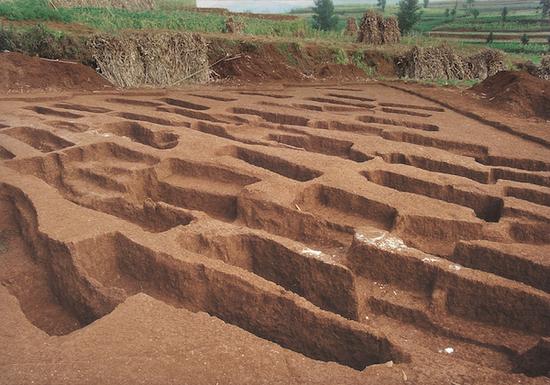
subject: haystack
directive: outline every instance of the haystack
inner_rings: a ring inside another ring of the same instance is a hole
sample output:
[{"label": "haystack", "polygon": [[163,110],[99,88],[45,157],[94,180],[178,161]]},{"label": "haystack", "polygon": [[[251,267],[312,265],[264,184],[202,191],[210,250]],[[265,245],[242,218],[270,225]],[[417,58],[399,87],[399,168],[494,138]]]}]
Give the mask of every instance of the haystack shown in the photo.
[{"label": "haystack", "polygon": [[504,62],[504,54],[500,51],[489,49],[485,49],[464,59],[466,70],[468,73],[468,77],[472,79],[478,79],[482,80],[494,75],[499,72],[505,69]]},{"label": "haystack", "polygon": [[95,35],[88,42],[92,55],[98,66],[99,72],[112,83],[120,87],[141,87],[145,86],[166,87],[176,86],[185,82],[208,82],[210,74],[207,52],[207,44],[204,38],[197,34],[178,32],[134,32],[117,35]]},{"label": "haystack", "polygon": [[382,28],[382,16],[378,13],[372,10],[367,10],[364,15],[361,22],[358,37],[358,42],[362,43],[375,44],[382,44],[383,42],[381,26]]},{"label": "haystack", "polygon": [[345,35],[348,36],[356,36],[358,32],[358,27],[357,22],[355,17],[349,17],[346,22]]},{"label": "haystack", "polygon": [[416,46],[401,56],[397,58],[396,63],[399,77],[428,80],[448,80],[483,79],[496,73],[504,68],[503,59],[503,54],[499,51],[486,49],[474,55],[467,57],[463,57],[455,52],[452,48],[446,45],[436,47],[432,47],[424,48]]},{"label": "haystack", "polygon": [[399,42],[400,38],[400,32],[397,19],[394,17],[384,19],[382,15],[373,10],[367,10],[362,19],[358,36],[358,42],[363,43],[379,45],[382,44],[390,44]]},{"label": "haystack", "polygon": [[550,80],[550,55],[544,55],[541,60],[540,65],[537,66],[533,64],[530,69],[528,69],[529,73],[542,79],[549,80]]},{"label": "haystack", "polygon": [[384,44],[391,44],[400,42],[401,33],[399,27],[397,18],[393,16],[383,19],[383,40]]},{"label": "haystack", "polygon": [[51,0],[50,4],[55,7],[60,8],[91,7],[98,8],[115,8],[126,9],[135,11],[146,10],[151,10],[156,7],[155,0]]},{"label": "haystack", "polygon": [[542,57],[539,69],[537,72],[537,76],[541,78],[546,80],[550,80],[550,55],[546,55]]},{"label": "haystack", "polygon": [[234,20],[233,17],[229,17],[226,21],[226,26],[225,31],[226,33],[235,34],[239,34],[243,32],[244,30],[244,23],[237,21]]}]

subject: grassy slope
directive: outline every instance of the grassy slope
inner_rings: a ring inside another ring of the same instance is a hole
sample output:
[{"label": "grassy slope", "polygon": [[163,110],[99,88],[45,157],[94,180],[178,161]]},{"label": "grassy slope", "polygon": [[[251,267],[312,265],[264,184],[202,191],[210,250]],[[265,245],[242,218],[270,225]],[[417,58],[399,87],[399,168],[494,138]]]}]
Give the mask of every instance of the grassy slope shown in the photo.
[{"label": "grassy slope", "polygon": [[[11,0],[6,2],[0,2],[0,16],[12,20],[33,20],[46,22],[77,23],[101,31],[113,32],[128,29],[172,29],[215,34],[224,32],[226,16],[214,13],[195,12],[182,6],[181,0],[160,0],[163,5],[157,10],[152,11],[134,12],[117,9],[96,9],[92,8],[54,9],[48,7],[46,0]],[[340,18],[336,31],[322,32],[312,29],[309,10],[295,11],[301,18],[294,20],[269,20],[252,17],[239,16],[237,21],[242,21],[245,26],[244,33],[248,36],[263,36],[267,39],[281,43],[318,44],[340,48],[352,52],[358,52],[366,47],[354,44],[354,39],[343,35],[346,17],[355,17],[359,19],[366,9],[373,5],[342,5],[335,8]],[[422,21],[416,25],[414,34],[403,39],[402,44],[376,48],[390,55],[401,52],[411,45],[429,46],[441,44],[444,40],[465,54],[481,48],[484,44],[448,39],[437,39],[424,36],[424,32],[434,29],[443,30],[449,26],[476,23],[483,25],[485,20],[495,20],[498,16],[498,10],[494,9],[484,10],[477,22],[462,9],[458,9],[457,16],[454,21],[444,17],[445,8],[434,6],[423,10]],[[536,61],[540,60],[540,55],[547,50],[545,44],[531,44],[523,46],[517,42],[496,42],[489,46],[520,55],[511,58],[515,60],[529,59]],[[532,9],[511,10],[509,17],[510,23],[521,23],[536,16]],[[385,15],[396,14],[397,9],[394,5],[386,8]]]}]

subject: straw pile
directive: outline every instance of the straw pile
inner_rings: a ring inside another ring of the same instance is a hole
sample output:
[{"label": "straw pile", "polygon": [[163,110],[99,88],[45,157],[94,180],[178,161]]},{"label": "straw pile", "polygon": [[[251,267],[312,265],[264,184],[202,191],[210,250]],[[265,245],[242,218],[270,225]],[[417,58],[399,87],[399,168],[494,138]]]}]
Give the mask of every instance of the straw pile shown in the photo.
[{"label": "straw pile", "polygon": [[145,86],[166,87],[176,86],[185,82],[207,82],[210,75],[206,41],[200,35],[180,32],[147,32],[139,33],[133,32],[116,36],[110,35],[95,35],[88,42],[93,57],[97,64],[99,72],[112,83],[120,87],[141,87]]},{"label": "straw pile", "polygon": [[395,17],[384,19],[382,15],[373,10],[367,10],[364,15],[361,22],[358,37],[358,42],[378,45],[396,43],[400,41],[400,32],[397,20]]},{"label": "straw pile", "polygon": [[358,32],[358,26],[355,17],[349,17],[347,19],[345,31],[345,35],[348,36],[356,36]]},{"label": "straw pile", "polygon": [[244,30],[244,23],[237,21],[234,20],[233,17],[230,17],[226,19],[226,26],[225,31],[226,33],[235,34],[239,34],[243,32]]},{"label": "straw pile", "polygon": [[451,47],[444,45],[437,47],[432,47],[424,48],[415,46],[403,55],[397,58],[396,63],[399,77],[404,78],[431,80],[452,80],[478,79],[482,80],[504,69],[503,58],[502,52],[494,50],[485,49],[478,53],[468,57],[463,57],[455,52]]},{"label": "straw pile", "polygon": [[536,76],[546,80],[550,80],[550,55],[546,55],[541,59],[541,63],[538,69]]},{"label": "straw pile", "polygon": [[546,55],[542,57],[540,65],[536,65],[530,62],[529,63],[526,67],[527,70],[531,75],[536,76],[542,79],[546,80],[550,80],[550,55]]},{"label": "straw pile", "polygon": [[499,72],[504,70],[504,56],[501,51],[489,49],[484,49],[476,54],[469,56],[464,59],[469,78],[474,79],[480,79],[482,80],[494,75]]},{"label": "straw pile", "polygon": [[89,7],[100,8],[119,8],[137,11],[142,10],[151,10],[155,8],[155,0],[51,0],[50,4],[57,8]]},{"label": "straw pile", "polygon": [[397,43],[400,41],[401,33],[399,27],[397,18],[393,16],[383,19],[383,40],[384,44],[388,44]]}]

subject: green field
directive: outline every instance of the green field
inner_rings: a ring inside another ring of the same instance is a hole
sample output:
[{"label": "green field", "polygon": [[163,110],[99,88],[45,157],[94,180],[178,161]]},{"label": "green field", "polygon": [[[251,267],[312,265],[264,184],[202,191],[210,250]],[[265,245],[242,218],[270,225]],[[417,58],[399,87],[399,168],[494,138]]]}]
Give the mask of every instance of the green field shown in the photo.
[{"label": "green field", "polygon": [[[523,33],[546,33],[550,37],[550,19],[542,20],[538,8],[538,1],[528,0],[513,1],[505,0],[490,0],[486,1],[474,1],[472,8],[479,10],[479,16],[475,19],[463,1],[458,2],[452,1],[431,2],[428,7],[422,9],[422,18],[414,27],[413,34],[417,35],[415,42],[423,39],[420,37],[432,31],[445,32],[461,32],[470,33],[509,32],[518,33],[518,41],[496,41],[491,44],[460,37],[456,38],[446,37],[439,42],[444,41],[464,47],[471,46],[477,48],[484,46],[500,49],[509,53],[524,55],[530,58],[537,55],[541,55],[549,51],[550,44],[546,44],[540,40],[526,45],[519,44],[519,37]],[[337,28],[341,32],[345,27],[345,20],[349,17],[355,17],[359,21],[366,9],[377,8],[372,4],[360,5],[354,4],[352,5],[336,5],[335,11],[340,18]],[[301,16],[308,20],[311,16],[311,9],[293,9],[292,14]],[[396,15],[398,7],[394,4],[386,6],[384,16]],[[501,12],[503,7],[508,7],[508,15],[504,23],[501,19]],[[446,16],[446,9],[450,10],[457,5],[456,16]],[[438,44],[437,40],[427,40],[428,44]]]}]

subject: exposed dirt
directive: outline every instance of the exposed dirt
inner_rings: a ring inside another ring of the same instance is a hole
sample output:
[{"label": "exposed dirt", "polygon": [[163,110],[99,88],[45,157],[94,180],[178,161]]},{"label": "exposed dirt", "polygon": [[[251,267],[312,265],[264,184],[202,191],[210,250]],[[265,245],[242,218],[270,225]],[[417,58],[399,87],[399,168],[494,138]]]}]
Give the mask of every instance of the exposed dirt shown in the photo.
[{"label": "exposed dirt", "polygon": [[538,78],[526,72],[512,71],[502,71],[488,78],[476,86],[472,87],[472,91],[486,99],[488,104],[496,109],[508,111],[522,116],[531,117],[535,116],[545,119],[550,119],[550,81]]},{"label": "exposed dirt", "polygon": [[58,384],[143,383],[244,384],[548,384],[547,362],[550,304],[550,144],[549,123],[537,121],[538,130],[504,115],[490,116],[470,98],[465,113],[453,104],[460,95],[412,84],[371,82],[349,85],[322,83],[264,87],[193,87],[183,90],[151,90],[34,94],[0,97],[0,346],[1,384],[53,383]]},{"label": "exposed dirt", "polygon": [[103,78],[93,69],[82,64],[69,62],[49,60],[13,52],[4,53],[0,53],[0,90],[3,92],[26,92],[40,90],[102,90],[112,88],[111,84]]}]

